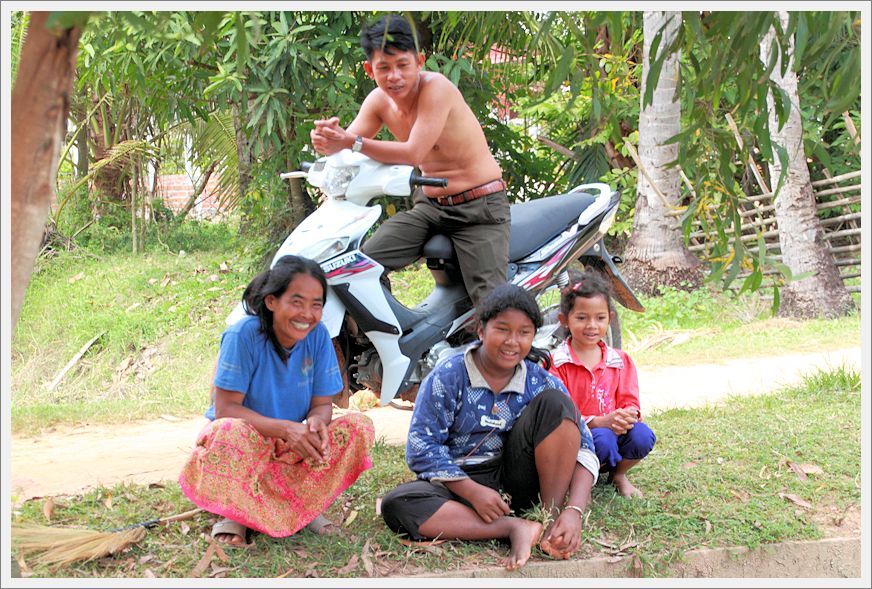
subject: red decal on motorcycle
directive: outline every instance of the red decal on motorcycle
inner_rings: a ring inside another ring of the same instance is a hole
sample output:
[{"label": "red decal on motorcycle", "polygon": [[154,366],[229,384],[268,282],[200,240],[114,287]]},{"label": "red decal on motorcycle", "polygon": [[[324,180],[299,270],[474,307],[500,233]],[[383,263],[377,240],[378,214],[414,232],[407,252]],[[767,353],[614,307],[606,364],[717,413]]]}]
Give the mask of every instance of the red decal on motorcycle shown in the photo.
[{"label": "red decal on motorcycle", "polygon": [[375,267],[375,263],[368,259],[361,259],[347,265],[336,269],[326,274],[326,278],[330,279],[354,275],[365,271]]},{"label": "red decal on motorcycle", "polygon": [[546,281],[552,274],[553,269],[563,258],[565,253],[569,248],[571,244],[567,244],[550,257],[547,262],[535,272],[521,282],[521,286],[527,290],[531,290]]}]

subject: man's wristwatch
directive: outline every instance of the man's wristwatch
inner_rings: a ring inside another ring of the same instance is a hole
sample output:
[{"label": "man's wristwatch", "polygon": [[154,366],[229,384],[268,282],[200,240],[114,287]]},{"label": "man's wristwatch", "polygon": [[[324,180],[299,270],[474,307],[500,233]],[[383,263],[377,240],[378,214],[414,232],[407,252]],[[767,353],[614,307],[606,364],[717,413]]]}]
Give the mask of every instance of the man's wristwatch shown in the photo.
[{"label": "man's wristwatch", "polygon": [[363,146],[363,137],[359,134],[355,139],[351,148],[352,152],[356,153],[361,151]]}]

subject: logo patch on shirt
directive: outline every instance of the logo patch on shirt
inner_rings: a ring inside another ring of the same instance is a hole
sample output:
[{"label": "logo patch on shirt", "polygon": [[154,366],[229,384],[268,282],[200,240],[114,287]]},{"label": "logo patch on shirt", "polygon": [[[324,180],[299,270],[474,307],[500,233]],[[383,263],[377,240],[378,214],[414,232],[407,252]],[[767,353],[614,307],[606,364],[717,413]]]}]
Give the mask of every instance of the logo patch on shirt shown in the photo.
[{"label": "logo patch on shirt", "polygon": [[502,429],[506,426],[506,420],[502,418],[494,418],[487,415],[482,415],[480,419],[480,425],[483,427]]},{"label": "logo patch on shirt", "polygon": [[301,366],[301,371],[304,376],[308,376],[313,369],[313,360],[310,356],[302,359]]}]

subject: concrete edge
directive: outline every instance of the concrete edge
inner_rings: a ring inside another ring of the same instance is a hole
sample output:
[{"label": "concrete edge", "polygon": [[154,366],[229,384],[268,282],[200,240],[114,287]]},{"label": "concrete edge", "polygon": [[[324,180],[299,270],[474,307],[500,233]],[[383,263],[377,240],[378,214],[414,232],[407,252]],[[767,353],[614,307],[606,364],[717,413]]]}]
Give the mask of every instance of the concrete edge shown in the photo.
[{"label": "concrete edge", "polygon": [[[764,545],[754,549],[743,547],[704,548],[685,552],[683,560],[667,565],[668,578],[859,578],[861,574],[861,545],[859,537],[839,537],[812,541],[791,541]],[[580,560],[530,562],[520,570],[509,572],[500,567],[486,567],[473,570],[460,570],[438,575],[418,575],[418,577],[457,578],[634,578],[633,567],[634,555],[621,557],[598,557]]]}]

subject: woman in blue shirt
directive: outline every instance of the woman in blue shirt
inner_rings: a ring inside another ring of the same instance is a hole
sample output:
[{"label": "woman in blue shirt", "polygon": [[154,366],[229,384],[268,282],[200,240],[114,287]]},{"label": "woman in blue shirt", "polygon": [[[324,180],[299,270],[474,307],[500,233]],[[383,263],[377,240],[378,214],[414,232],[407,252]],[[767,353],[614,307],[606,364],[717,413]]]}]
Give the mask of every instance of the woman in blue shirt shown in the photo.
[{"label": "woman in blue shirt", "polygon": [[329,524],[320,514],[373,463],[369,455],[375,433],[370,419],[354,412],[332,420],[332,396],[342,389],[342,379],[327,329],[320,322],[327,284],[319,264],[296,256],[284,256],[270,269],[255,277],[242,295],[247,316],[224,330],[213,383],[212,405],[205,415],[213,421],[199,434],[195,450],[180,475],[181,490],[198,506],[225,517],[213,526],[212,535],[218,541],[230,544],[246,544],[247,527],[275,537],[290,536],[306,525],[320,529]]}]

